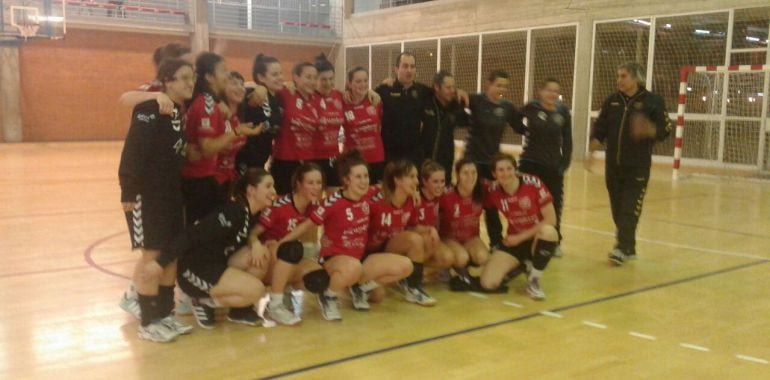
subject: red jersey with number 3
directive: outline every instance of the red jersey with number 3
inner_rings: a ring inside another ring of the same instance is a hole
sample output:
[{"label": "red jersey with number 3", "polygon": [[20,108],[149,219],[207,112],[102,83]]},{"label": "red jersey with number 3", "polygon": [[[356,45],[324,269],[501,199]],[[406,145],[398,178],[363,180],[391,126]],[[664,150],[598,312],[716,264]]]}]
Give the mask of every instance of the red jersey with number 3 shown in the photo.
[{"label": "red jersey with number 3", "polygon": [[449,187],[447,191],[441,198],[439,202],[440,226],[439,233],[442,239],[452,239],[462,244],[480,235],[480,218],[483,210],[482,203],[473,201],[472,197],[462,197],[454,187]]},{"label": "red jersey with number 3", "polygon": [[[200,152],[202,151],[200,141],[204,138],[215,138],[223,135],[226,131],[225,121],[216,101],[213,96],[207,93],[201,93],[193,101],[187,113],[187,122],[185,131],[188,144]],[[188,160],[183,171],[183,177],[204,177],[213,176],[217,173],[218,154],[208,158],[201,157],[195,161]]]},{"label": "red jersey with number 3", "polygon": [[440,198],[435,198],[432,200],[427,199],[422,191],[420,191],[421,201],[420,205],[416,207],[417,224],[420,225],[438,228],[439,204]]},{"label": "red jersey with number 3", "polygon": [[417,213],[415,209],[413,200],[410,196],[400,207],[396,207],[393,203],[387,200],[381,191],[369,200],[371,207],[369,233],[367,248],[369,252],[381,250],[388,241],[396,234],[403,231],[408,227],[412,227],[417,226]]},{"label": "red jersey with number 3", "polygon": [[315,159],[324,159],[339,156],[339,131],[343,124],[343,93],[337,90],[333,90],[326,96],[316,93],[316,107],[318,111],[319,119],[318,131],[315,135]]},{"label": "red jersey with number 3", "polygon": [[319,125],[319,116],[316,106],[317,101],[315,93],[306,99],[297,91],[292,92],[285,88],[277,92],[283,104],[283,117],[281,126],[274,141],[273,154],[274,158],[287,161],[311,160],[315,158],[314,147],[317,143],[314,139]]},{"label": "red jersey with number 3", "polygon": [[324,233],[321,239],[320,257],[328,257],[339,255],[350,256],[360,260],[364,254],[367,242],[370,214],[370,208],[369,199],[378,191],[376,187],[372,186],[367,194],[358,201],[353,201],[343,196],[341,189],[330,196],[310,214],[310,218],[314,223],[324,226]]},{"label": "red jersey with number 3", "polygon": [[553,201],[552,196],[546,187],[537,176],[525,174],[520,176],[520,185],[513,195],[507,194],[499,184],[495,183],[491,185],[485,199],[485,207],[494,207],[503,213],[508,222],[507,235],[513,235],[520,233],[533,227],[539,223],[544,219],[540,209]]},{"label": "red jersey with number 3", "polygon": [[374,107],[366,97],[360,104],[345,104],[344,108],[345,114],[345,121],[344,126],[345,136],[344,149],[345,151],[357,149],[368,163],[375,163],[384,161],[385,157],[381,134],[382,102]]},{"label": "red jersey with number 3", "polygon": [[292,231],[300,224],[305,221],[308,217],[318,205],[315,203],[309,205],[305,213],[301,213],[295,206],[292,194],[288,194],[275,201],[271,207],[261,212],[258,222],[265,230],[260,236],[260,241],[264,242],[270,240],[279,240]]}]

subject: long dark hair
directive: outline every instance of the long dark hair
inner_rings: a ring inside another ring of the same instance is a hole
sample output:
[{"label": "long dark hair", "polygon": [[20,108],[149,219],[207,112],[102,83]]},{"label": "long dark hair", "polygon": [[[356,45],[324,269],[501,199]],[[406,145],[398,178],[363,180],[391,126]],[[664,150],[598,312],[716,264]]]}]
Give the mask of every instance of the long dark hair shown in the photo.
[{"label": "long dark hair", "polygon": [[322,184],[325,183],[324,172],[319,165],[313,162],[305,162],[295,169],[291,177],[292,191],[296,191],[298,187],[298,184],[302,182],[307,174],[313,171],[317,171],[321,174],[322,178]]},{"label": "long dark hair", "polygon": [[246,194],[248,186],[258,186],[263,180],[263,179],[271,175],[267,171],[261,168],[248,168],[244,174],[231,186],[230,198],[239,203],[248,204],[246,198]]},{"label": "long dark hair", "polygon": [[197,57],[195,65],[196,77],[196,81],[193,94],[193,98],[202,93],[208,93],[214,97],[218,101],[221,95],[212,91],[206,78],[207,73],[214,76],[217,64],[224,61],[222,57],[214,53],[204,52]]},{"label": "long dark hair", "polygon": [[327,71],[331,71],[334,72],[335,70],[334,65],[329,61],[324,53],[322,53],[315,57],[315,67],[318,72],[319,73]]},{"label": "long dark hair", "polygon": [[252,68],[252,76],[255,83],[261,83],[259,79],[258,80],[258,75],[266,75],[269,65],[275,63],[279,63],[278,59],[274,57],[265,55],[261,53],[255,57]]},{"label": "long dark hair", "polygon": [[483,191],[480,179],[480,175],[478,173],[478,168],[475,163],[471,159],[467,158],[462,158],[455,163],[455,172],[459,182],[460,172],[463,166],[469,165],[473,165],[477,170],[477,180],[472,191],[472,200],[477,203],[482,202],[483,198]]}]

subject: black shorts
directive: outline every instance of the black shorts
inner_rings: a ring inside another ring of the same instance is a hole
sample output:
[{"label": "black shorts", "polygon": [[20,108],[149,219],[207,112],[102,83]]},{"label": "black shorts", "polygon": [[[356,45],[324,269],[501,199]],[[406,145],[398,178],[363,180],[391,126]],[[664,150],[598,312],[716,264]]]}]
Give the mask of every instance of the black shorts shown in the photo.
[{"label": "black shorts", "polygon": [[177,275],[177,281],[181,289],[190,297],[201,298],[209,297],[209,293],[212,287],[216,285],[228,267],[227,259],[223,256],[220,258],[215,256],[210,259],[203,259],[193,253],[187,256],[183,256],[179,261]]},{"label": "black shorts", "polygon": [[165,198],[137,195],[133,211],[125,212],[130,237],[132,249],[142,248],[152,250],[158,250],[165,249],[170,242],[181,232],[184,226],[184,213],[181,199],[176,200]]},{"label": "black shorts", "polygon": [[220,187],[216,180],[212,175],[207,177],[191,177],[183,178],[182,189],[184,195],[185,203],[186,222],[189,226],[201,219],[216,208],[222,202],[220,199]]},{"label": "black shorts", "polygon": [[522,264],[525,260],[532,260],[532,247],[534,243],[534,239],[529,239],[515,246],[511,247],[500,245],[497,249],[509,254],[515,258]]},{"label": "black shorts", "polygon": [[341,186],[341,184],[336,170],[335,169],[336,158],[331,158],[327,159],[312,160],[312,162],[318,165],[322,169],[326,187],[337,187]]},{"label": "black shorts", "polygon": [[278,195],[284,195],[292,192],[292,186],[291,179],[296,169],[301,165],[301,161],[288,161],[273,159],[270,169],[270,172],[274,179],[275,183],[275,188]]},{"label": "black shorts", "polygon": [[383,180],[384,168],[386,163],[384,162],[368,163],[369,171],[370,184],[375,185]]}]

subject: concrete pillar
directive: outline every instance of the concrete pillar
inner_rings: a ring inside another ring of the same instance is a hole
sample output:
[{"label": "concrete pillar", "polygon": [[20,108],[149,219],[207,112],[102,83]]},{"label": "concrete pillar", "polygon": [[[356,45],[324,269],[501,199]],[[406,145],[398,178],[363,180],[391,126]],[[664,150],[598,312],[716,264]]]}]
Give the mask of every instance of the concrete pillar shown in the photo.
[{"label": "concrete pillar", "polygon": [[575,86],[577,90],[573,100],[574,111],[573,116],[573,160],[578,160],[583,158],[586,152],[586,139],[590,130],[589,115],[591,106],[589,100],[588,90],[590,87],[590,83],[593,36],[593,18],[586,16],[580,18],[576,53]]},{"label": "concrete pillar", "polygon": [[1,124],[4,142],[22,142],[23,136],[21,108],[20,68],[19,61],[19,48],[18,44],[0,44],[0,106],[2,118]]},{"label": "concrete pillar", "polygon": [[193,32],[190,37],[190,46],[194,55],[210,50],[209,42],[210,40],[209,35],[208,12],[208,4],[206,0],[190,0],[193,7],[194,18],[192,20]]}]

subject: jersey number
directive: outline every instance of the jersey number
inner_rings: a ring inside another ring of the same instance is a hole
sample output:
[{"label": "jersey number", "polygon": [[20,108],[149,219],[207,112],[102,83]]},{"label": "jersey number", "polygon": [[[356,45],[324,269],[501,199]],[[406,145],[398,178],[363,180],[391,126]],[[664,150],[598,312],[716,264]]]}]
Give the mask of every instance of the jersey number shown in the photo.
[{"label": "jersey number", "polygon": [[346,216],[348,221],[353,221],[354,217],[352,210],[350,208],[346,208]]},{"label": "jersey number", "polygon": [[459,205],[455,205],[454,213],[454,217],[457,218],[461,217],[460,216],[460,207]]},{"label": "jersey number", "polygon": [[501,203],[502,208],[501,206],[503,212],[505,213],[508,212],[509,208],[508,205],[508,201],[505,199],[503,199]]},{"label": "jersey number", "polygon": [[381,221],[381,225],[384,226],[390,226],[392,222],[392,220],[391,213],[385,213],[387,214],[382,214]]},{"label": "jersey number", "polygon": [[288,220],[287,232],[288,231],[292,231],[296,228],[297,222],[297,220],[293,218],[292,218]]}]

